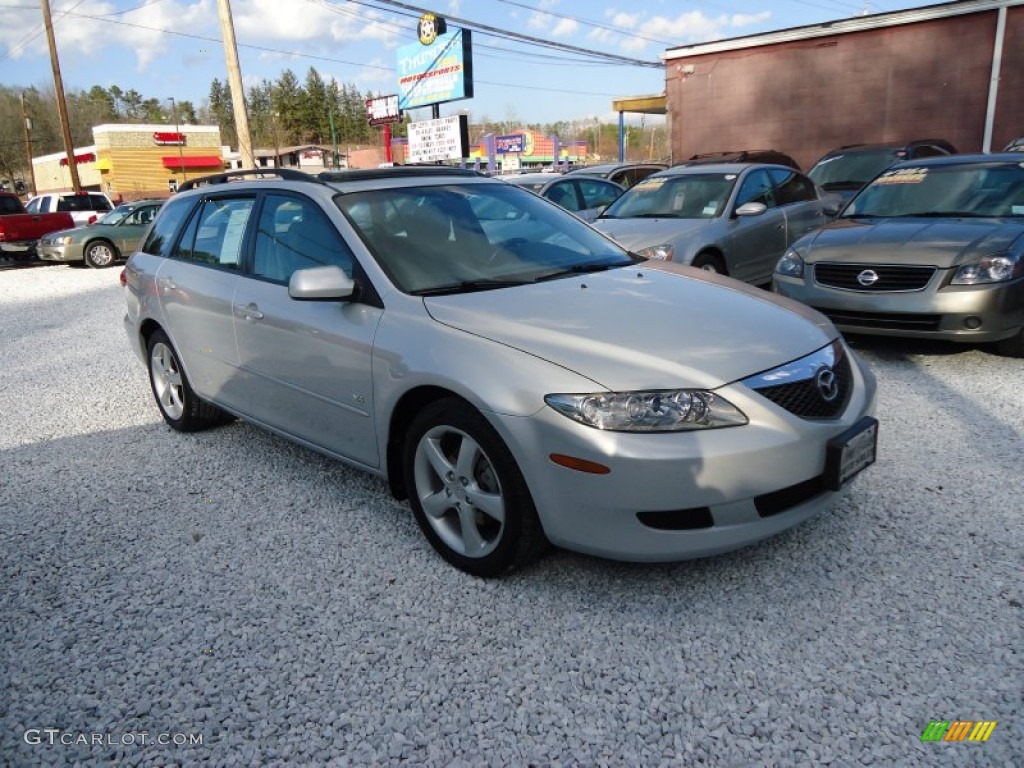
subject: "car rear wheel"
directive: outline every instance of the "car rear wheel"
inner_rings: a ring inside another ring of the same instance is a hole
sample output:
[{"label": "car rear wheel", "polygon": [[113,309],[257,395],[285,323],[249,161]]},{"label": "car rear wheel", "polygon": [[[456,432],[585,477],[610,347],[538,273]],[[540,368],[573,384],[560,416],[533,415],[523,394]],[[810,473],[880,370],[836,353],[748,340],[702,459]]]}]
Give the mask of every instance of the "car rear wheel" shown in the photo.
[{"label": "car rear wheel", "polygon": [[102,240],[97,240],[88,244],[85,249],[84,256],[86,264],[93,268],[103,268],[111,266],[117,258],[117,251],[114,245],[108,241]]},{"label": "car rear wheel", "polygon": [[706,252],[697,255],[693,261],[692,266],[703,270],[725,275],[728,274],[725,266],[720,257],[713,253]]},{"label": "car rear wheel", "polygon": [[177,431],[186,432],[198,431],[231,421],[234,417],[217,407],[200,399],[193,390],[168,337],[163,331],[155,331],[148,340],[148,367],[152,391],[162,415],[167,423]]},{"label": "car rear wheel", "polygon": [[543,551],[546,541],[526,483],[512,455],[497,433],[480,413],[461,400],[451,398],[432,403],[417,415],[406,434],[403,457],[406,486],[410,491],[410,503],[419,526],[436,551],[451,564],[473,575],[484,577],[496,576],[532,561]]}]

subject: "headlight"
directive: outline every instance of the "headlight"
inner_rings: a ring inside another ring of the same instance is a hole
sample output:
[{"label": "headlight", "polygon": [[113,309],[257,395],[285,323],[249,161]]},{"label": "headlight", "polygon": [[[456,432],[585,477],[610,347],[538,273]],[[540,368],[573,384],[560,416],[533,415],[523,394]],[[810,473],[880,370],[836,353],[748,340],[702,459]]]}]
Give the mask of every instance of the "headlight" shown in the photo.
[{"label": "headlight", "polygon": [[950,283],[958,285],[971,285],[1000,282],[1006,281],[1020,276],[1023,272],[1021,259],[1003,254],[983,257],[976,261],[964,265],[960,267]]},{"label": "headlight", "polygon": [[682,390],[661,390],[613,393],[577,394],[553,394],[545,396],[545,402],[560,413],[580,423],[603,430],[630,432],[669,432],[737,426],[748,423],[746,416],[736,407],[720,396],[708,391]]},{"label": "headlight", "polygon": [[73,238],[70,235],[57,238],[54,242],[58,245],[67,245],[71,243]]},{"label": "headlight", "polygon": [[788,249],[776,265],[775,272],[778,274],[793,277],[802,277],[805,264],[801,256],[794,249]]},{"label": "headlight", "polygon": [[661,244],[644,248],[638,251],[638,255],[646,259],[672,261],[674,254],[674,247],[670,244]]}]

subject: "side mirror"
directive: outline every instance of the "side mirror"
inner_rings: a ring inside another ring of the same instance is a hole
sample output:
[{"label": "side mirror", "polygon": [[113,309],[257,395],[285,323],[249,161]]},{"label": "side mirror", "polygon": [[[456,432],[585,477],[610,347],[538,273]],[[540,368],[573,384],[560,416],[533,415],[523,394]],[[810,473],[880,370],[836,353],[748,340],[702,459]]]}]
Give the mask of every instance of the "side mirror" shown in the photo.
[{"label": "side mirror", "polygon": [[330,300],[349,299],[353,294],[356,285],[339,266],[323,266],[296,270],[291,276],[288,289],[290,298],[298,300]]},{"label": "side mirror", "polygon": [[761,215],[767,210],[767,206],[765,204],[756,202],[749,202],[739,206],[735,211],[736,217],[755,216]]},{"label": "side mirror", "polygon": [[823,206],[823,213],[829,217],[834,217],[839,213],[842,208],[842,201],[828,201]]}]

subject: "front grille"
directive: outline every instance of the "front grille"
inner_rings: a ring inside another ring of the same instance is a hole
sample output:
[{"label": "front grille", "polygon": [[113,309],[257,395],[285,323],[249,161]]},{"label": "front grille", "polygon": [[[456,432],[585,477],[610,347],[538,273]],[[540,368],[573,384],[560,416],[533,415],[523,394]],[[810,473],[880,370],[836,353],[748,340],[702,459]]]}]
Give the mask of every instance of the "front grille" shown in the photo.
[{"label": "front grille", "polygon": [[[847,290],[869,292],[914,291],[921,290],[928,284],[937,268],[929,266],[904,266],[820,263],[814,266],[815,281],[821,285]],[[867,272],[873,273],[877,278],[874,282],[866,285],[859,281],[857,277]]]},{"label": "front grille", "polygon": [[818,311],[824,314],[836,325],[852,328],[858,327],[862,328],[888,330],[929,331],[938,331],[941,319],[941,315],[931,314],[897,313],[881,313],[861,312],[815,307]]},{"label": "front grille", "polygon": [[754,500],[755,508],[760,518],[768,517],[782,513],[819,495],[826,490],[823,475],[779,490],[758,496]]},{"label": "front grille", "polygon": [[[807,357],[755,377],[745,382],[755,391],[796,416],[811,420],[834,419],[843,412],[852,390],[853,378],[849,360],[840,342],[835,343]],[[773,384],[774,380],[786,383]]]}]

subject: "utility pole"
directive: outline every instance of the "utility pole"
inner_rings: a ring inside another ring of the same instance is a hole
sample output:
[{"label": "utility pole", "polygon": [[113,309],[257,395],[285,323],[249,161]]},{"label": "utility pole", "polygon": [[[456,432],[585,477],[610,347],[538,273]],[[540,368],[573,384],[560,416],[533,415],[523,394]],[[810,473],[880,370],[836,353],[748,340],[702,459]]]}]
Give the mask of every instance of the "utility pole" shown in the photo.
[{"label": "utility pole", "polygon": [[30,196],[36,195],[36,184],[34,172],[33,155],[33,150],[31,136],[31,120],[28,116],[25,95],[22,91],[20,98],[21,108],[24,126],[28,165],[30,172],[30,177],[31,181],[29,191]]},{"label": "utility pole", "polygon": [[329,124],[333,148],[332,169],[337,170],[339,167],[339,154],[337,136],[334,119],[334,105],[332,101],[330,106],[329,117]]},{"label": "utility pole", "polygon": [[247,115],[245,97],[229,0],[217,0],[219,14],[233,105],[236,131],[238,136],[240,160],[242,169],[249,170],[255,169],[255,165]]},{"label": "utility pole", "polygon": [[59,116],[62,128],[63,137],[73,189],[77,194],[82,191],[75,158],[63,85],[53,29],[49,0],[41,0],[41,3],[49,48],[54,80]]}]

